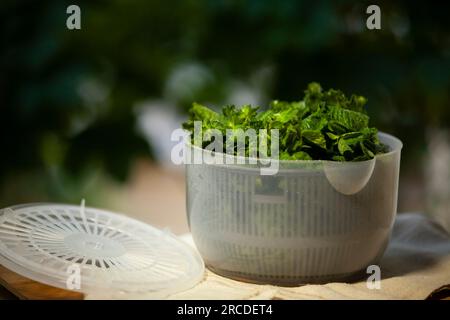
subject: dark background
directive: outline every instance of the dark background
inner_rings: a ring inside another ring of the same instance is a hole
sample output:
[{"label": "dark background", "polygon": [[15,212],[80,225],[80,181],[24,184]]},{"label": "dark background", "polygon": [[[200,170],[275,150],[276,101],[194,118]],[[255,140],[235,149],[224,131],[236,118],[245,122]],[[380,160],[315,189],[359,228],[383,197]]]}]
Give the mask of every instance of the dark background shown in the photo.
[{"label": "dark background", "polygon": [[[432,161],[435,146],[445,153],[449,144],[450,108],[450,6],[449,2],[407,1],[194,1],[146,1],[116,0],[67,2],[58,0],[24,1],[3,0],[0,4],[0,207],[23,202],[44,201],[78,202],[84,196],[93,204],[111,208],[129,208],[114,201],[115,196],[135,190],[131,181],[138,175],[147,177],[150,184],[155,168],[164,167],[164,175],[177,174],[177,169],[167,168],[170,132],[183,118],[192,100],[218,107],[225,103],[251,103],[263,105],[270,99],[299,99],[308,81],[318,81],[326,88],[333,87],[367,96],[372,125],[397,136],[404,142],[401,169],[399,211],[433,209],[434,193],[444,192],[436,199],[448,207],[450,178],[448,161],[434,166]],[[368,30],[365,25],[368,15],[364,12],[370,3],[381,7],[381,30]],[[68,30],[66,8],[70,3],[81,6],[81,30]],[[440,188],[432,181],[433,177],[443,175]]]}]

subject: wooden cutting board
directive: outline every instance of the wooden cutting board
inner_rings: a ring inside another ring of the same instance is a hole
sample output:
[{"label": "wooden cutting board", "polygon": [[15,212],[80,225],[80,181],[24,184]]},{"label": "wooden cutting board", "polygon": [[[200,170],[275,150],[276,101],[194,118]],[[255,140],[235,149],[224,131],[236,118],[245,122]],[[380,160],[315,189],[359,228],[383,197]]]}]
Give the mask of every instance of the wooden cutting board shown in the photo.
[{"label": "wooden cutting board", "polygon": [[84,294],[77,292],[58,288],[46,285],[29,279],[9,270],[1,265],[0,266],[0,284],[15,296],[20,299],[39,300],[45,300],[49,299],[54,300],[84,300]]}]

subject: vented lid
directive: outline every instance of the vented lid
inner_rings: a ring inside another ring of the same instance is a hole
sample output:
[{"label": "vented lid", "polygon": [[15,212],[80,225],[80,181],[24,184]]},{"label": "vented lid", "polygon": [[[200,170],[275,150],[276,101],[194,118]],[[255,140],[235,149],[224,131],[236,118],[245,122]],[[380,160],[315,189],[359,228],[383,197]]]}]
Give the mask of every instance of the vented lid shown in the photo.
[{"label": "vented lid", "polygon": [[81,291],[87,293],[108,290],[115,296],[123,294],[143,294],[147,297],[161,298],[169,294],[188,289],[200,281],[204,273],[204,264],[198,253],[174,235],[125,216],[98,209],[81,207],[57,204],[38,203],[15,206],[0,210],[0,264],[25,277],[56,287]]}]

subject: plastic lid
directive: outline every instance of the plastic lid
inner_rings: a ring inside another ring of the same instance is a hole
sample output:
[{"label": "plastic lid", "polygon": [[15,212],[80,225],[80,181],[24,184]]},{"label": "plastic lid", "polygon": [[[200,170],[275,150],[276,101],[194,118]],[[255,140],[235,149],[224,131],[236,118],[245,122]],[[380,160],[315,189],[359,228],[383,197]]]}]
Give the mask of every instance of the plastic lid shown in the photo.
[{"label": "plastic lid", "polygon": [[185,290],[195,285],[203,278],[204,265],[200,255],[189,246],[173,235],[128,217],[103,210],[83,207],[57,204],[38,203],[10,207],[0,211],[0,264],[21,275],[52,286],[90,293],[107,290],[114,295],[133,293],[144,293],[145,297],[161,298],[173,293]]}]

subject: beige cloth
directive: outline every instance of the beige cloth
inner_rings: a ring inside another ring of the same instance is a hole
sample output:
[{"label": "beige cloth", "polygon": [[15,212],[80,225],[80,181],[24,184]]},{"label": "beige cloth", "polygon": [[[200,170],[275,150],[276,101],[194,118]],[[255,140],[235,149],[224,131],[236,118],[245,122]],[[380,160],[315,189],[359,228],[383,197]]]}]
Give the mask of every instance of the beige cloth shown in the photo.
[{"label": "beige cloth", "polygon": [[169,299],[425,299],[435,290],[450,285],[450,237],[445,230],[421,214],[400,214],[396,220],[391,241],[380,264],[382,281],[380,289],[368,289],[365,281],[350,284],[346,283],[330,283],[323,285],[306,285],[293,288],[250,284],[232,280],[217,275],[207,270],[204,280],[192,289],[172,295]]},{"label": "beige cloth", "polygon": [[[450,286],[450,237],[445,230],[421,214],[402,214],[397,217],[394,227],[392,239],[380,264],[381,272],[381,289],[367,289],[366,280],[354,283],[330,283],[323,285],[307,285],[296,287],[280,287],[269,285],[258,285],[241,282],[222,277],[206,270],[204,280],[194,287],[186,291],[171,295],[168,299],[425,299],[433,292],[441,288]],[[111,296],[99,295],[91,295],[86,298],[97,299],[113,298]],[[192,244],[192,239],[190,235],[182,237]],[[129,298],[152,298],[143,296]]]}]

